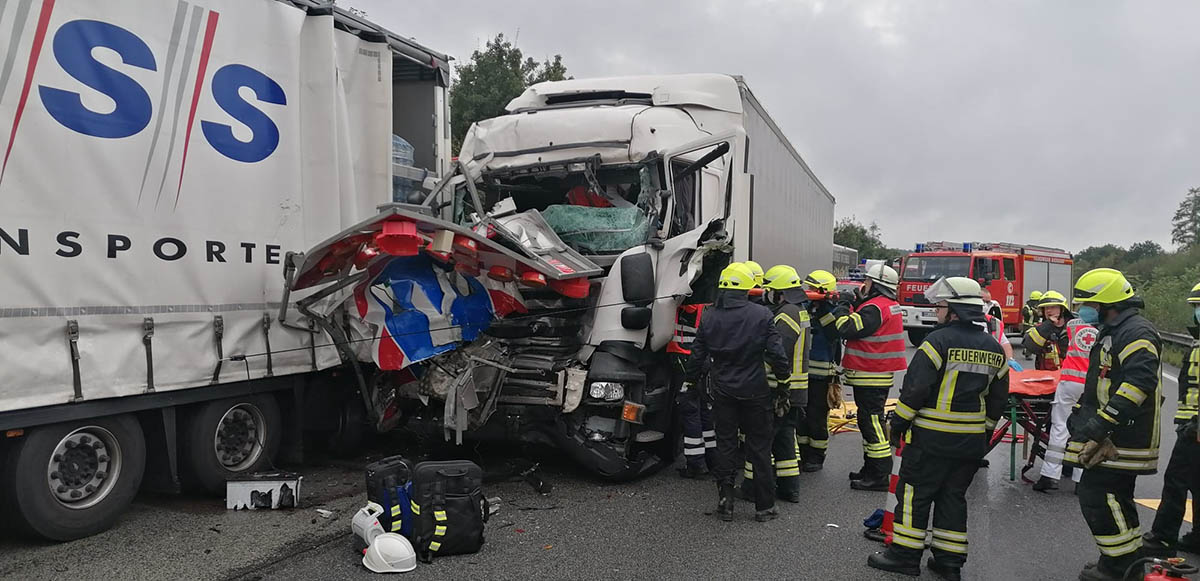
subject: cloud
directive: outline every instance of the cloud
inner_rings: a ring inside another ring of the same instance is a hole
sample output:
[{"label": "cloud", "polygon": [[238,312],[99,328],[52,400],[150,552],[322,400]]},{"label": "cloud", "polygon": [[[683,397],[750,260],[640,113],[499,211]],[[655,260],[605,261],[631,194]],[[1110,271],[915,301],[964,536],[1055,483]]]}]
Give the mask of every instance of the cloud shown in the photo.
[{"label": "cloud", "polygon": [[517,38],[520,48],[535,59],[560,54],[576,77],[685,72],[728,72],[742,75],[819,177],[838,199],[837,214],[879,223],[888,244],[903,247],[928,239],[997,239],[1059,246],[1072,250],[1108,242],[1126,244],[1147,239],[1169,244],[1169,218],[1188,187],[1200,185],[1200,109],[1194,104],[1200,83],[1200,38],[1188,28],[1200,18],[1200,4],[1188,1],[1079,3],[1022,1],[991,3],[903,0],[698,2],[613,0],[606,3],[460,0],[452,7],[434,0],[350,0],[387,28],[463,60],[498,31]]}]

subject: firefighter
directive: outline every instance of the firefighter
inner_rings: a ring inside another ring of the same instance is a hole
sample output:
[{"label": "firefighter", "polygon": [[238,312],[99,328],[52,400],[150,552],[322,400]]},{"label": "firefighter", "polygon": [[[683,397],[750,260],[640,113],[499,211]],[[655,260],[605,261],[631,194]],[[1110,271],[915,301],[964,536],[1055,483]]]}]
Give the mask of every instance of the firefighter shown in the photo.
[{"label": "firefighter", "polygon": [[829,408],[828,390],[836,375],[836,368],[841,359],[842,344],[835,325],[836,320],[833,314],[833,298],[836,292],[836,278],[829,271],[815,270],[804,279],[804,287],[816,296],[808,302],[810,321],[817,321],[812,336],[809,360],[809,393],[806,415],[797,432],[802,464],[800,469],[804,472],[814,472],[822,470],[829,442],[828,424]]},{"label": "firefighter", "polygon": [[[711,404],[703,389],[689,386],[686,390],[681,386],[676,399],[683,440],[683,451],[686,465],[679,469],[680,477],[698,479],[706,478],[715,463],[716,441],[711,419]],[[672,373],[682,383],[683,371],[703,313],[704,304],[683,304],[677,310],[674,335],[666,347],[672,362]]]},{"label": "firefighter", "polygon": [[1096,344],[1091,351],[1083,396],[1068,421],[1070,437],[1065,458],[1067,464],[1085,468],[1077,489],[1081,510],[1099,548],[1100,557],[1097,565],[1085,567],[1079,578],[1084,581],[1119,580],[1140,556],[1142,547],[1138,513],[1133,497],[1137,475],[1156,473],[1158,460],[1161,383],[1160,339],[1153,325],[1139,313],[1143,303],[1122,273],[1114,269],[1102,268],[1087,272],[1077,280],[1073,294],[1075,303],[1098,312],[1101,325]]},{"label": "firefighter", "polygon": [[[773,321],[774,328],[781,338],[790,363],[791,375],[782,386],[768,374],[768,383],[775,395],[775,424],[772,454],[774,463],[776,495],[778,499],[793,503],[799,503],[799,450],[796,432],[800,422],[804,421],[809,397],[808,357],[810,348],[811,325],[801,280],[793,267],[777,264],[764,274],[765,301],[774,314]],[[743,496],[749,498],[754,486],[754,468],[748,461],[744,467]]]},{"label": "firefighter", "polygon": [[860,298],[852,308],[844,303],[835,310],[835,326],[840,336],[846,340],[842,361],[846,382],[852,387],[864,452],[864,465],[860,470],[850,473],[851,487],[858,490],[887,491],[892,465],[892,455],[883,426],[883,409],[890,390],[894,385],[894,373],[905,369],[903,317],[896,299],[898,276],[895,270],[885,265],[875,264],[868,269]]},{"label": "firefighter", "polygon": [[765,300],[764,296],[765,292],[763,288],[764,271],[759,263],[749,260],[742,263],[751,271],[754,277],[755,286],[750,291],[749,295],[752,302],[765,305]]},{"label": "firefighter", "polygon": [[[1098,332],[1094,325],[1098,323],[1098,314],[1094,309],[1080,308],[1079,317],[1067,317],[1061,332],[1064,348],[1059,382],[1056,388],[1050,415],[1049,441],[1044,455],[1039,480],[1033,484],[1033,491],[1047,492],[1058,488],[1058,482],[1063,474],[1063,461],[1069,436],[1066,423],[1083,392],[1088,369],[1090,349],[1097,341]],[[1073,480],[1078,484],[1082,471],[1074,469],[1071,474]],[[1041,332],[1035,329],[1031,334]]]},{"label": "firefighter", "polygon": [[748,292],[754,287],[753,273],[739,262],[726,267],[720,274],[717,301],[706,309],[692,346],[692,352],[685,366],[685,384],[691,390],[699,377],[707,368],[712,389],[713,405],[712,414],[716,433],[717,463],[714,473],[718,486],[718,516],[725,521],[732,521],[739,429],[744,437],[744,451],[758,477],[754,482],[756,520],[763,522],[777,517],[773,487],[774,475],[770,453],[773,437],[774,399],[767,382],[766,362],[778,381],[787,381],[791,371],[782,341],[772,322],[773,315],[768,308],[749,302]]},{"label": "firefighter", "polygon": [[[1198,522],[1194,504],[1200,500],[1200,442],[1197,430],[1198,403],[1200,403],[1200,283],[1192,288],[1187,303],[1194,309],[1193,324],[1188,329],[1194,340],[1185,368],[1180,375],[1177,410],[1175,420],[1177,437],[1165,472],[1161,500],[1151,530],[1143,536],[1143,546],[1146,552],[1155,556],[1173,556],[1177,549],[1200,555],[1200,536],[1194,526]],[[1178,535],[1185,512],[1187,497],[1190,491],[1193,497],[1192,531],[1179,539]]]},{"label": "firefighter", "polygon": [[1060,369],[1062,358],[1070,346],[1066,328],[1067,322],[1076,317],[1068,310],[1065,297],[1057,291],[1046,291],[1039,302],[1039,310],[1042,314],[1043,320],[1035,327],[1027,332],[1023,340],[1023,345],[1027,350],[1035,353],[1035,369],[1052,371]]},{"label": "firefighter", "polygon": [[[1031,292],[1029,298],[1023,306],[1021,311],[1022,316],[1021,333],[1023,336],[1040,322],[1040,313],[1037,306],[1042,297],[1043,292],[1035,290]],[[1023,348],[1024,357],[1027,361],[1033,357],[1033,350]]]},{"label": "firefighter", "polygon": [[[967,557],[967,490],[988,448],[988,436],[1003,413],[1008,394],[1008,363],[1000,346],[979,325],[983,317],[979,283],[969,278],[955,277],[937,280],[924,295],[937,307],[939,325],[926,337],[908,367],[890,428],[890,438],[894,446],[904,446],[897,484],[892,543],[886,551],[869,556],[868,566],[917,577],[928,532],[932,556],[925,565],[944,579],[958,580]],[[932,531],[928,527],[932,507]]]},{"label": "firefighter", "polygon": [[1038,304],[1043,296],[1043,292],[1035,290],[1031,292],[1029,298],[1022,308],[1022,334],[1034,327],[1040,322],[1040,313],[1038,309]]}]

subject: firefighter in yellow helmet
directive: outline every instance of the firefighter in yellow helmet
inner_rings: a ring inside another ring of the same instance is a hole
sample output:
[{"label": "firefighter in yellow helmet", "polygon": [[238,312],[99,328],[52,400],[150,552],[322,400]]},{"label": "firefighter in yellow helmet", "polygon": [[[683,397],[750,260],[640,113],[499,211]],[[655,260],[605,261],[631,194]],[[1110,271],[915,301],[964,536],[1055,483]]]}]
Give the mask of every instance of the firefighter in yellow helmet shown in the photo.
[{"label": "firefighter in yellow helmet", "polygon": [[814,322],[809,359],[809,394],[806,415],[797,431],[802,463],[801,469],[805,472],[815,472],[822,469],[829,443],[828,423],[829,409],[828,391],[841,359],[842,344],[836,328],[833,311],[837,297],[836,278],[826,270],[815,270],[804,279],[803,283],[808,295],[808,309],[810,320]]},{"label": "firefighter in yellow helmet", "polygon": [[1035,354],[1035,369],[1053,371],[1059,369],[1063,359],[1069,348],[1068,322],[1076,318],[1069,309],[1065,298],[1061,293],[1052,290],[1044,293],[1038,305],[1043,319],[1037,326],[1027,332],[1023,340],[1023,348]]},{"label": "firefighter in yellow helmet", "polygon": [[1143,540],[1139,531],[1139,518],[1134,496],[1137,475],[1156,473],[1158,461],[1161,391],[1161,341],[1155,327],[1139,313],[1144,303],[1122,273],[1111,268],[1099,268],[1083,274],[1074,285],[1073,298],[1082,318],[1099,320],[1099,330],[1096,345],[1091,348],[1084,390],[1078,406],[1068,420],[1070,434],[1065,463],[1085,468],[1077,489],[1081,510],[1098,546],[1100,557],[1096,566],[1085,567],[1078,578],[1084,581],[1104,581],[1124,579],[1124,572],[1141,557]]},{"label": "firefighter in yellow helmet", "polygon": [[1193,530],[1179,539],[1179,532],[1185,513],[1189,491],[1193,494],[1193,508],[1200,500],[1197,496],[1196,483],[1200,482],[1200,442],[1197,435],[1198,409],[1200,405],[1200,324],[1200,283],[1192,288],[1186,302],[1193,308],[1192,325],[1187,328],[1194,340],[1189,356],[1179,376],[1178,405],[1174,420],[1177,435],[1163,479],[1162,499],[1150,531],[1143,536],[1143,548],[1149,556],[1174,556],[1176,549],[1200,555],[1200,534],[1195,527],[1199,521],[1194,507],[1191,516]]},{"label": "firefighter in yellow helmet", "polygon": [[755,287],[749,291],[750,300],[758,304],[765,304],[763,284],[764,278],[764,270],[756,261],[749,260],[742,263],[745,267],[749,269],[753,275]]},{"label": "firefighter in yellow helmet", "polygon": [[713,471],[718,485],[718,516],[725,521],[732,520],[739,430],[744,436],[744,450],[756,476],[754,490],[757,521],[767,521],[777,516],[775,508],[774,474],[770,451],[774,433],[774,398],[768,383],[768,366],[777,381],[788,381],[791,373],[790,362],[772,320],[774,315],[767,307],[749,302],[748,292],[755,286],[753,271],[736,262],[720,273],[716,303],[706,308],[692,345],[692,351],[685,366],[685,384],[691,390],[699,377],[707,368],[711,384],[713,404],[712,414],[716,435],[716,466]]},{"label": "firefighter in yellow helmet", "polygon": [[945,580],[959,580],[968,553],[966,492],[989,446],[989,436],[1003,412],[1008,396],[1009,369],[1005,352],[979,323],[985,320],[979,282],[963,277],[941,278],[929,287],[924,297],[936,306],[939,325],[925,338],[908,366],[890,428],[890,440],[893,446],[905,445],[897,480],[892,543],[886,551],[869,556],[869,567],[915,576],[920,575],[920,561],[929,536],[932,555],[926,566]]},{"label": "firefighter in yellow helmet", "polygon": [[[1043,292],[1035,290],[1031,292],[1029,297],[1022,308],[1021,315],[1022,317],[1021,328],[1022,337],[1031,329],[1037,326],[1040,322],[1040,312],[1038,308],[1038,304],[1043,296]],[[1026,360],[1033,358],[1033,351],[1023,347],[1023,353]]]},{"label": "firefighter in yellow helmet", "polygon": [[[799,423],[804,420],[809,397],[808,357],[811,341],[811,325],[801,280],[794,268],[784,265],[775,265],[764,274],[765,302],[772,312],[774,328],[781,338],[790,363],[791,375],[785,382],[774,381],[768,373],[768,383],[775,393],[775,424],[772,451],[775,473],[775,491],[778,499],[794,503],[799,503],[799,482],[800,470],[797,437],[796,433]],[[742,491],[745,497],[753,489],[755,477],[752,464],[746,462]]]}]

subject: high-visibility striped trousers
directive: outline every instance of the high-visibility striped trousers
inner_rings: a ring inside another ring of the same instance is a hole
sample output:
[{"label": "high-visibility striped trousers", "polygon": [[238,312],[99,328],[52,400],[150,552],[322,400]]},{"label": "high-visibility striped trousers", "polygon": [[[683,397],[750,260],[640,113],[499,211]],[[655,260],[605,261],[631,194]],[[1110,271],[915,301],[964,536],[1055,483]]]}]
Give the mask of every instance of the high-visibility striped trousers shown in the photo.
[{"label": "high-visibility striped trousers", "polygon": [[1111,575],[1119,575],[1141,556],[1142,539],[1140,534],[1138,513],[1134,500],[1136,475],[1104,469],[1091,469],[1084,471],[1077,488],[1078,497],[1082,513],[1100,551],[1099,566]]},{"label": "high-visibility striped trousers", "polygon": [[892,467],[892,454],[888,438],[884,429],[884,406],[894,381],[894,374],[890,372],[880,373],[846,370],[846,383],[853,388],[853,395],[857,410],[857,421],[863,444],[864,465],[862,472],[862,480],[876,480],[889,477]]},{"label": "high-visibility striped trousers", "polygon": [[798,423],[796,432],[802,461],[806,463],[823,464],[829,443],[828,420],[829,413],[828,394],[831,377],[811,374],[808,403],[806,409],[806,419]]},{"label": "high-visibility striped trousers", "polygon": [[[775,473],[775,484],[776,494],[780,497],[794,496],[799,490],[799,478],[800,474],[799,457],[799,447],[797,442],[796,433],[795,412],[790,412],[787,416],[775,419],[775,430],[771,448],[773,465]],[[753,489],[754,472],[752,463],[748,460],[744,463],[743,484],[747,492]]]},{"label": "high-visibility striped trousers", "polygon": [[701,398],[699,393],[693,394],[681,394],[677,406],[681,424],[683,439],[683,451],[687,465],[694,469],[702,469],[707,466],[710,470],[715,466],[716,438],[711,417],[710,405]]},{"label": "high-visibility striped trousers", "polygon": [[[905,447],[896,485],[896,505],[894,513],[892,542],[888,549],[889,556],[897,560],[918,564],[927,544],[940,564],[950,567],[961,567],[967,558],[967,508],[966,493],[979,466],[978,459],[953,458],[931,454],[917,447],[910,445]],[[932,511],[932,530],[928,525]]]}]

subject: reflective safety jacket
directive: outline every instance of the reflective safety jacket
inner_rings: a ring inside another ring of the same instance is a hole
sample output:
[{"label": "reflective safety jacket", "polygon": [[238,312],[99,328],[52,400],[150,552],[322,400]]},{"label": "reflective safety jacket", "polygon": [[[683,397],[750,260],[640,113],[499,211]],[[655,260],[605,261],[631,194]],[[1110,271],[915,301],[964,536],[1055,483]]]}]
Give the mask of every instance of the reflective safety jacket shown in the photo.
[{"label": "reflective safety jacket", "polygon": [[1069,320],[1064,328],[1067,346],[1061,365],[1060,382],[1073,382],[1081,384],[1085,383],[1089,364],[1089,358],[1091,349],[1098,339],[1098,329],[1080,319],[1076,318]]},{"label": "reflective safety jacket", "polygon": [[710,372],[713,389],[723,395],[738,399],[752,399],[770,396],[764,365],[765,360],[777,379],[787,379],[791,373],[788,358],[772,320],[774,315],[767,307],[750,302],[746,291],[719,291],[716,303],[703,309],[703,318],[691,347],[692,352],[685,365],[685,381],[695,382],[706,369]]},{"label": "reflective safety jacket", "polygon": [[1039,320],[1040,314],[1038,311],[1036,302],[1028,301],[1023,305],[1021,313],[1023,326],[1027,329],[1034,327],[1040,322]]},{"label": "reflective safety jacket", "polygon": [[809,357],[809,372],[811,377],[824,379],[835,375],[836,367],[841,361],[842,343],[836,327],[836,318],[833,314],[832,305],[827,301],[810,301],[809,311],[811,319],[815,322]]},{"label": "reflective safety jacket", "polygon": [[881,295],[875,295],[858,304],[852,313],[841,312],[835,322],[838,333],[847,340],[843,354],[842,365],[845,369],[870,372],[891,372],[905,369],[903,318],[900,306],[895,300]]},{"label": "reflective safety jacket", "polygon": [[676,321],[673,335],[666,348],[667,352],[682,355],[690,355],[691,351],[690,347],[695,338],[705,304],[688,304],[680,306],[677,310]]},{"label": "reflective safety jacket", "polygon": [[[1139,314],[1139,308],[1130,308],[1120,313],[1112,324],[1103,326],[1098,335],[1097,345],[1091,350],[1084,392],[1075,411],[1083,421],[1098,415],[1111,428],[1110,437],[1118,452],[1118,459],[1105,461],[1092,469],[1152,474],[1157,471],[1160,440],[1161,382],[1160,339],[1153,325]],[[1073,435],[1064,458],[1068,464],[1081,465],[1078,456],[1085,445]]]},{"label": "reflective safety jacket", "polygon": [[1200,327],[1189,327],[1189,331],[1193,338],[1192,348],[1190,352],[1179,381],[1178,406],[1175,418],[1175,423],[1180,424],[1195,420],[1200,406]]},{"label": "reflective safety jacket", "polygon": [[[791,373],[787,381],[789,390],[807,390],[809,386],[809,357],[811,341],[811,324],[810,317],[806,309],[793,303],[784,302],[771,307],[774,314],[772,321],[776,331],[780,336],[790,364]],[[792,395],[793,405],[807,404],[807,393],[803,395],[797,394]],[[779,384],[768,374],[768,383],[773,389]]]},{"label": "reflective safety jacket", "polygon": [[941,456],[972,459],[982,458],[987,452],[990,435],[1003,412],[1008,395],[1008,363],[1004,352],[992,337],[972,321],[957,320],[935,327],[918,349],[905,375],[891,428],[906,433],[905,439],[908,444]]},{"label": "reflective safety jacket", "polygon": [[[1069,338],[1066,331],[1066,325],[1059,327],[1047,319],[1041,322],[1034,328],[1027,331],[1023,340],[1023,346],[1028,350],[1036,353],[1035,368],[1039,370],[1058,370],[1061,366],[1062,359],[1069,347]],[[1069,323],[1074,317],[1068,312],[1063,315]]]}]

